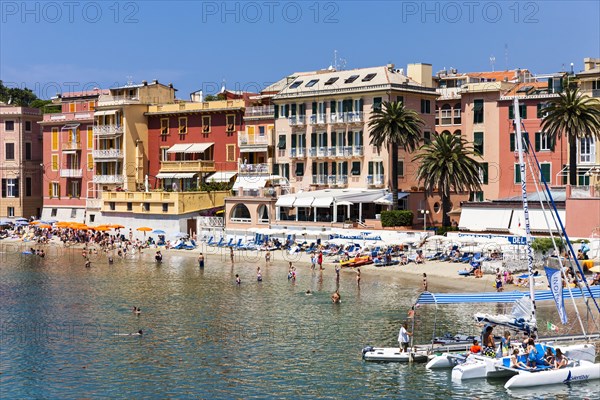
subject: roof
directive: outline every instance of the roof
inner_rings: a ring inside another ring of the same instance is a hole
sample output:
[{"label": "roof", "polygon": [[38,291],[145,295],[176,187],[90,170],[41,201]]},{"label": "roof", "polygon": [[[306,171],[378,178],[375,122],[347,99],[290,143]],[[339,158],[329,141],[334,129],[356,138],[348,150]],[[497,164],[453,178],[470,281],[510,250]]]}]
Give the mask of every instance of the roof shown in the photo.
[{"label": "roof", "polygon": [[[554,188],[550,189],[551,195],[555,202],[562,202],[566,201],[566,193],[565,189],[561,188]],[[537,192],[527,193],[528,202],[539,202],[541,197],[541,201],[546,201],[546,195],[545,191],[540,197],[540,193]],[[500,203],[507,202],[522,202],[522,195],[515,196],[501,199],[494,200],[493,203],[496,202]]]},{"label": "roof", "polygon": [[110,93],[111,92],[107,89],[103,89],[95,88],[94,89],[86,91],[69,92],[65,92],[60,95],[63,98],[89,97],[103,95],[109,95]]},{"label": "roof", "polygon": [[503,94],[503,96],[510,96],[525,97],[531,95],[543,95],[545,94],[554,96],[556,95],[552,93],[548,93],[548,82],[530,82],[516,83],[513,87]]},{"label": "roof", "polygon": [[380,199],[387,194],[387,189],[328,189],[302,192],[280,196],[275,206],[282,207],[312,207],[329,208],[334,202],[338,203],[342,201],[348,201],[354,203],[372,203],[376,200]]},{"label": "roof", "polygon": [[[466,73],[467,76],[483,79],[494,81],[501,81],[505,80],[511,81],[517,79],[517,70],[507,70],[505,71],[501,71],[479,72],[472,72]],[[526,70],[520,70],[523,71],[528,71]]]},{"label": "roof", "polygon": [[[159,85],[165,87],[169,87],[173,88],[171,86],[160,83],[157,81],[147,82],[143,82],[138,84],[133,83],[120,86],[112,87],[109,89],[112,90],[124,89],[139,88],[145,86]],[[176,90],[178,89],[173,89]]]},{"label": "roof", "polygon": [[387,90],[394,87],[399,89],[422,92],[426,91],[436,95],[435,88],[431,88],[425,87],[396,70],[391,70],[386,66],[373,67],[339,71],[333,70],[325,70],[298,76],[276,95],[273,99],[301,96],[308,96],[323,95],[328,93],[335,94],[348,91]]}]

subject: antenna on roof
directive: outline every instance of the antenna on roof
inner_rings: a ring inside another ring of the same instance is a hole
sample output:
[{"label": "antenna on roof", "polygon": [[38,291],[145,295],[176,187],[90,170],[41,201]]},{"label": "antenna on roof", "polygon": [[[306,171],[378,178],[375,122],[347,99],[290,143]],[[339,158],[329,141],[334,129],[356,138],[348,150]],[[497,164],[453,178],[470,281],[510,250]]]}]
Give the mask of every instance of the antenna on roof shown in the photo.
[{"label": "antenna on roof", "polygon": [[496,59],[494,55],[491,55],[489,59],[491,67],[492,72],[496,71],[495,70],[495,65]]},{"label": "antenna on roof", "polygon": [[131,75],[127,75],[129,76],[126,76],[127,80],[127,86],[132,86],[133,84],[133,80]]},{"label": "antenna on roof", "polygon": [[330,67],[329,70],[333,70],[332,69],[337,71],[345,69],[346,65],[346,60],[340,57],[338,61],[338,54],[337,50],[334,50],[334,58],[333,63]]},{"label": "antenna on roof", "polygon": [[505,43],[504,49],[505,63],[505,71],[508,71],[508,59],[509,55],[508,44]]}]

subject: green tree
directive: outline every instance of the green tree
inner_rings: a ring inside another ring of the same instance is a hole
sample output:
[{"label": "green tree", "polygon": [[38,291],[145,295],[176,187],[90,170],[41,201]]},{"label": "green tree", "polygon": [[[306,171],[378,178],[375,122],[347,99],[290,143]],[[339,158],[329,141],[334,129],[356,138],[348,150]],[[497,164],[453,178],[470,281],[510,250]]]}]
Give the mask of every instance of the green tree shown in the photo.
[{"label": "green tree", "polygon": [[22,89],[18,88],[12,88],[5,86],[0,79],[0,101],[16,106],[30,106],[32,102],[38,99],[34,92],[27,88]]},{"label": "green tree", "polygon": [[370,132],[370,144],[376,146],[379,150],[383,145],[389,149],[391,157],[391,172],[390,177],[394,210],[398,208],[398,157],[399,147],[411,153],[419,146],[421,138],[421,129],[424,123],[416,111],[406,108],[402,102],[384,102],[381,109],[373,109],[368,125]]},{"label": "green tree", "polygon": [[559,97],[549,101],[547,107],[543,109],[546,114],[543,118],[542,125],[542,130],[550,135],[551,139],[556,143],[556,139],[564,135],[568,138],[569,150],[569,183],[572,185],[577,185],[577,147],[579,138],[593,138],[600,141],[600,102],[599,100],[580,93],[579,89],[575,89],[567,88],[564,92],[559,94]]},{"label": "green tree", "polygon": [[440,134],[434,134],[431,142],[423,146],[413,160],[419,162],[417,173],[418,182],[423,182],[426,193],[430,195],[437,191],[442,201],[442,226],[450,226],[450,219],[448,215],[451,205],[450,198],[451,192],[474,191],[481,191],[480,165],[473,157],[480,157],[474,151],[472,146],[464,139],[459,136],[447,132]]}]

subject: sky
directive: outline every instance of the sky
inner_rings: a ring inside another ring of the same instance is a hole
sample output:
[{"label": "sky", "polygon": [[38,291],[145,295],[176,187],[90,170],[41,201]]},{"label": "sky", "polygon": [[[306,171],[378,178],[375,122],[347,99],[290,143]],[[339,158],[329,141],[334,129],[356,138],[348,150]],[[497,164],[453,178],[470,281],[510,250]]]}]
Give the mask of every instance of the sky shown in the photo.
[{"label": "sky", "polygon": [[583,69],[583,57],[600,57],[600,1],[353,1],[92,1],[1,1],[0,5],[0,78],[6,86],[31,88],[40,98],[49,98],[57,93],[99,87],[105,88],[143,80],[174,84],[178,98],[187,99],[191,91],[202,90],[206,94],[217,92],[225,82],[226,89],[256,91],[294,72],[322,69],[334,64],[341,70],[394,63],[397,68],[405,68],[408,63],[433,63],[433,71],[456,68],[461,72],[484,71],[526,68],[536,74],[569,70],[572,62],[576,72]]}]

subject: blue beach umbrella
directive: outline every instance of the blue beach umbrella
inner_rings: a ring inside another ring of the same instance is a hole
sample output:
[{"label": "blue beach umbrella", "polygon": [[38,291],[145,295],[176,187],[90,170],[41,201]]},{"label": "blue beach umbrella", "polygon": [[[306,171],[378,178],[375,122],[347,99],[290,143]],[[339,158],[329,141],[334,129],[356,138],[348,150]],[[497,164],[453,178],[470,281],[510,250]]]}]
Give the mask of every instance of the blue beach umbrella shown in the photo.
[{"label": "blue beach umbrella", "polygon": [[155,230],[151,232],[154,234],[166,234],[166,232],[162,230],[158,229],[160,230]]}]

